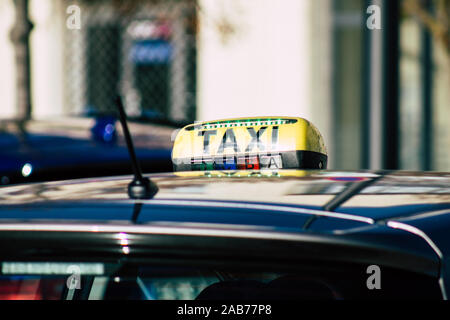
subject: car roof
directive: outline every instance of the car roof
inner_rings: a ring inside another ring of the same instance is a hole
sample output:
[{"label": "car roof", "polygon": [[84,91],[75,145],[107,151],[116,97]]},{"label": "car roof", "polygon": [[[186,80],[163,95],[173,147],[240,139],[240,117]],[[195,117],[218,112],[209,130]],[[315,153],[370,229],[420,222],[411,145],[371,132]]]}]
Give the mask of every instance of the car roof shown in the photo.
[{"label": "car roof", "polygon": [[[237,209],[249,204],[254,205],[268,205],[300,208],[345,214],[366,219],[380,220],[397,217],[405,217],[421,213],[446,209],[450,209],[450,174],[426,172],[382,172],[362,171],[358,172],[344,171],[319,171],[281,170],[268,173],[257,171],[199,172],[185,172],[148,175],[158,186],[159,190],[154,199],[143,201],[149,204],[159,204],[184,203],[181,201],[195,201],[198,205],[204,202],[215,203]],[[48,207],[69,204],[73,206],[91,206],[111,204],[117,205],[135,203],[129,199],[125,189],[131,180],[130,175],[117,177],[97,178],[26,184],[0,188],[1,207],[8,206],[44,206]]]},{"label": "car roof", "polygon": [[[373,258],[383,255],[385,263],[435,275],[439,273],[439,259],[444,251],[447,256],[449,247],[448,243],[438,242],[442,247],[436,250],[432,241],[419,231],[424,225],[431,234],[435,230],[442,239],[443,233],[439,221],[450,214],[449,174],[428,172],[316,171],[282,170],[270,173],[259,171],[195,172],[166,173],[146,175],[157,184],[159,191],[152,200],[130,200],[126,192],[132,176],[121,176],[23,184],[0,188],[0,234],[6,239],[27,231],[46,233],[50,231],[78,233],[111,233],[160,234],[186,236],[264,239],[269,241],[314,237],[316,243],[340,243],[349,248],[357,243],[360,248],[377,248]],[[410,258],[393,262],[392,257],[404,253]],[[420,217],[419,223],[412,228],[415,216]],[[408,218],[407,225],[400,222]],[[398,222],[394,225],[389,225],[393,220]],[[428,216],[423,224],[424,215]]]}]

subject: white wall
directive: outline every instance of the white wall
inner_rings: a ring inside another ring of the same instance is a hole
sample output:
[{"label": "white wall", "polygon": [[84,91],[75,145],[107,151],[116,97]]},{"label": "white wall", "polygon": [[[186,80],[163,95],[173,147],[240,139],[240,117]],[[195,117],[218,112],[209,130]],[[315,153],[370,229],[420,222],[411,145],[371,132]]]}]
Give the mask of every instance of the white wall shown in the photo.
[{"label": "white wall", "polygon": [[[200,10],[199,17],[198,60],[198,120],[207,120],[231,117],[282,115],[311,118],[310,101],[310,70],[309,65],[310,45],[310,18],[309,11],[310,1],[274,0],[199,0]],[[219,31],[223,21],[227,21],[234,31],[227,39]]]},{"label": "white wall", "polygon": [[333,68],[332,45],[333,41],[332,37],[333,31],[333,25],[332,8],[333,4],[331,0],[309,0],[311,4],[309,9],[310,21],[310,74],[310,101],[309,105],[310,111],[310,119],[323,135],[328,152],[328,168],[332,168],[335,162],[334,151],[331,147],[334,137],[331,135],[333,123],[332,98],[333,94],[332,89]]},{"label": "white wall", "polygon": [[57,0],[31,0],[29,5],[30,15],[30,19],[34,24],[34,28],[30,37],[32,88],[32,115],[34,119],[46,118],[49,116],[57,116],[63,114],[63,85],[64,81],[63,74],[63,35],[65,24],[63,1]]}]

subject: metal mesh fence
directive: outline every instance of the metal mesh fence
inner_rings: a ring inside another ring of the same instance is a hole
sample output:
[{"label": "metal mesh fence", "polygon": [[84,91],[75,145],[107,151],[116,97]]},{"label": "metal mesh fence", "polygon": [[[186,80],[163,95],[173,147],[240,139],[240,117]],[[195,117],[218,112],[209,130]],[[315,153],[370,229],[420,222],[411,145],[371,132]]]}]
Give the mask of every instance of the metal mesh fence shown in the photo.
[{"label": "metal mesh fence", "polygon": [[81,24],[73,28],[67,27],[64,33],[64,94],[66,113],[80,115],[108,114],[115,110],[114,99],[116,94],[122,94],[127,112],[130,116],[180,122],[191,122],[195,119],[196,101],[196,10],[195,0],[137,0],[133,1],[77,0],[67,0],[64,9],[72,7],[74,14],[79,14]]}]

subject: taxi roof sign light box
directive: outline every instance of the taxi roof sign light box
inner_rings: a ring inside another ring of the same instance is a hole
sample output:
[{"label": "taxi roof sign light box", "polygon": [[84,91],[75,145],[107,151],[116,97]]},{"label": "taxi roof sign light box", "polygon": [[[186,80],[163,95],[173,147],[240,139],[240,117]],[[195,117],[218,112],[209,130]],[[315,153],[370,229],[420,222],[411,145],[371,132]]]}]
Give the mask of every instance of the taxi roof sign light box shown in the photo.
[{"label": "taxi roof sign light box", "polygon": [[208,121],[187,125],[178,132],[172,152],[172,160],[175,171],[220,170],[279,169],[325,169],[327,165],[327,153],[322,136],[316,127],[306,119],[290,117],[256,117]]}]

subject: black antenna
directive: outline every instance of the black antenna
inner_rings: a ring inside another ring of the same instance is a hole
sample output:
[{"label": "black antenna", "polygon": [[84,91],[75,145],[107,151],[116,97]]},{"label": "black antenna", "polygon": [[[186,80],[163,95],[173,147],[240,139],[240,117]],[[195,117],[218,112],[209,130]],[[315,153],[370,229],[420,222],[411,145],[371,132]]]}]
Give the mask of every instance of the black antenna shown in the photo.
[{"label": "black antenna", "polygon": [[134,148],[130,133],[127,124],[125,111],[123,106],[121,97],[120,95],[116,97],[116,104],[119,112],[119,116],[128,150],[131,160],[132,167],[134,174],[134,178],[132,182],[128,185],[128,194],[130,198],[135,199],[151,199],[158,192],[158,188],[155,183],[148,179],[142,176],[142,172],[137,159]]}]

